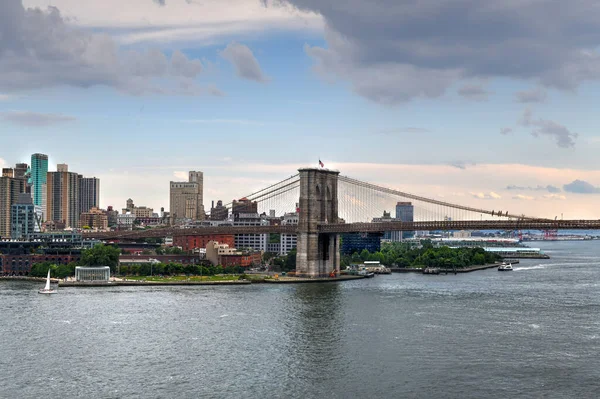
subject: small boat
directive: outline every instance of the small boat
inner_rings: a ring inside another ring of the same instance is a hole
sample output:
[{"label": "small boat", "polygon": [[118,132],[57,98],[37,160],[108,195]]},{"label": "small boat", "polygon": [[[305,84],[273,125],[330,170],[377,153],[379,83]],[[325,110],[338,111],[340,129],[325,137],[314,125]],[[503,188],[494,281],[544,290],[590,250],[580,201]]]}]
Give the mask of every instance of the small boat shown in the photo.
[{"label": "small boat", "polygon": [[498,267],[498,271],[512,271],[513,269],[512,265],[509,263],[503,263]]},{"label": "small boat", "polygon": [[440,274],[440,270],[441,269],[437,268],[428,267],[423,270],[423,274],[433,274],[435,275]]},{"label": "small boat", "polygon": [[38,292],[41,294],[53,294],[57,293],[57,290],[55,289],[51,289],[50,284],[50,270],[49,268],[45,286],[45,287],[39,290]]},{"label": "small boat", "polygon": [[366,278],[370,278],[374,277],[375,274],[373,272],[369,272],[366,268],[362,268],[358,273],[359,276],[363,276]]}]

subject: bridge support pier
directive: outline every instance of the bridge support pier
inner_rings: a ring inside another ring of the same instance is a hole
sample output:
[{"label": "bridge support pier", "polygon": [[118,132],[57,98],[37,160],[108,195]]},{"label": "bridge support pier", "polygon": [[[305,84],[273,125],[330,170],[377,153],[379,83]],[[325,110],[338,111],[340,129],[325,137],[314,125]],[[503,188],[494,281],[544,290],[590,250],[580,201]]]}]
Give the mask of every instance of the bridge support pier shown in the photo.
[{"label": "bridge support pier", "polygon": [[338,234],[329,233],[319,234],[319,224],[338,223],[338,178],[339,172],[325,169],[308,168],[299,170],[300,180],[300,192],[299,205],[300,209],[297,242],[297,251],[296,274],[303,277],[327,277],[333,272],[338,276],[340,269],[340,242]]}]

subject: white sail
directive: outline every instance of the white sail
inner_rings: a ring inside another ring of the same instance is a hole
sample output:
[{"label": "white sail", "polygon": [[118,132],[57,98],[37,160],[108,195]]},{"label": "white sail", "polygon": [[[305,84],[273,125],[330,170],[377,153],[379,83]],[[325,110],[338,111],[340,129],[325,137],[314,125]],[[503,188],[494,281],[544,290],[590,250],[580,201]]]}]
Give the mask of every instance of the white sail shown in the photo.
[{"label": "white sail", "polygon": [[46,283],[44,290],[49,291],[50,289],[50,270],[49,268],[48,273]]}]

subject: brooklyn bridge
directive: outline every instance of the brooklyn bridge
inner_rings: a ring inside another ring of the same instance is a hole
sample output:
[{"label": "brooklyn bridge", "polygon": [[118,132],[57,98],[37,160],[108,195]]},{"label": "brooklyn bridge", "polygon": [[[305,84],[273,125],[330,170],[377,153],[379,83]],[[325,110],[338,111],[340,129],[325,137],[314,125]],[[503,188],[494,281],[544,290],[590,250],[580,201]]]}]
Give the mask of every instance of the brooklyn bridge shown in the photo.
[{"label": "brooklyn bridge", "polygon": [[[249,200],[257,202],[261,211],[268,212],[272,210],[279,214],[296,211],[299,217],[298,225],[229,226],[225,225],[190,228],[175,226],[128,231],[100,232],[88,232],[85,237],[106,240],[134,240],[147,238],[170,237],[193,235],[290,233],[297,234],[297,274],[308,276],[327,276],[333,271],[339,271],[339,234],[352,232],[363,233],[394,231],[510,230],[534,229],[541,230],[579,229],[589,230],[600,229],[600,220],[562,220],[548,219],[501,210],[481,209],[420,196],[380,186],[341,175],[336,171],[320,168],[303,168],[299,173],[270,186],[245,196]],[[383,220],[375,218],[385,209],[391,209],[397,201],[410,201],[414,207],[414,221]]]}]

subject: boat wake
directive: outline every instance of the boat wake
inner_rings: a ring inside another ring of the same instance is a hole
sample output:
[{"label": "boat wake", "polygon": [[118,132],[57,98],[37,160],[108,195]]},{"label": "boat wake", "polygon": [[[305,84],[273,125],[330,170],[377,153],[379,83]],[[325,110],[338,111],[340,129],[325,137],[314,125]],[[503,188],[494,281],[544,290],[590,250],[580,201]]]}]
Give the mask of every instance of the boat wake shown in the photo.
[{"label": "boat wake", "polygon": [[530,270],[543,269],[547,268],[548,265],[539,265],[535,266],[527,267],[522,267],[514,268],[514,271],[521,271]]}]

